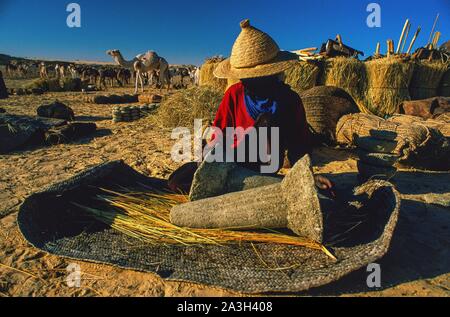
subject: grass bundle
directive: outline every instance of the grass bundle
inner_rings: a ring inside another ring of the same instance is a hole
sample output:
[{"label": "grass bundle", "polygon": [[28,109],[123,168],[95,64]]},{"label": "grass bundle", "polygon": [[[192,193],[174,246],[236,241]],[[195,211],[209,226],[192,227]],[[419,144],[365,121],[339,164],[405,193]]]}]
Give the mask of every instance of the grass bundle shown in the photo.
[{"label": "grass bundle", "polygon": [[439,86],[444,75],[447,69],[447,65],[441,62],[418,61],[415,65],[413,74],[409,88],[410,95],[412,100],[417,100],[430,98],[438,95]]},{"label": "grass bundle", "polygon": [[414,64],[397,57],[389,57],[365,62],[368,79],[368,87],[366,95],[366,101],[368,109],[374,114],[383,117],[398,113],[398,107],[400,103],[406,100],[410,100],[409,87],[412,77],[414,69]]},{"label": "grass bundle", "polygon": [[220,91],[223,92],[227,89],[227,79],[220,79],[215,77],[213,73],[215,69],[220,62],[224,60],[224,58],[216,57],[212,57],[214,58],[207,59],[200,69],[200,73],[199,86],[208,86]]},{"label": "grass bundle", "polygon": [[213,88],[207,86],[205,87],[194,87],[187,89],[178,91],[164,99],[156,114],[153,118],[157,125],[168,128],[183,127],[192,127],[195,119],[200,119],[212,121],[214,118],[219,105],[223,97],[223,93]]},{"label": "grass bundle", "polygon": [[439,91],[439,95],[441,96],[450,97],[450,67],[448,67],[441,81]]},{"label": "grass bundle", "polygon": [[125,194],[108,190],[103,190],[106,194],[97,196],[101,206],[96,208],[88,207],[75,204],[100,221],[105,223],[124,234],[150,244],[187,245],[225,245],[245,243],[270,243],[300,246],[322,251],[331,257],[335,259],[333,255],[322,245],[299,237],[280,233],[270,230],[263,232],[240,231],[236,228],[224,229],[191,229],[175,226],[170,221],[170,211],[173,206],[189,201],[186,195],[163,192],[153,193],[134,192]]},{"label": "grass bundle", "polygon": [[351,95],[361,112],[368,113],[368,110],[365,103],[365,93],[367,85],[367,80],[366,69],[363,62],[353,58],[339,57],[327,59],[325,62],[323,74],[320,79],[320,83],[327,86],[333,86],[344,89],[348,93]]},{"label": "grass bundle", "polygon": [[285,83],[289,85],[292,89],[298,93],[300,93],[313,87],[317,85],[318,79],[321,71],[318,63],[308,62],[299,61],[292,67],[285,71]]}]

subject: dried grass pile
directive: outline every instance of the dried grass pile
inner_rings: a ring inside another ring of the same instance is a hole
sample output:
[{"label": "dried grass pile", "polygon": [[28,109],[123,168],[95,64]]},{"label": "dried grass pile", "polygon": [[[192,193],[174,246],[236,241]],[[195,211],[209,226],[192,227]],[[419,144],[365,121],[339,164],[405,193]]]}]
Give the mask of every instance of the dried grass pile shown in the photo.
[{"label": "dried grass pile", "polygon": [[395,57],[386,57],[369,61],[365,63],[368,80],[368,86],[366,96],[366,104],[371,113],[383,117],[397,113],[399,104],[406,100],[410,100],[409,87],[414,71],[414,64],[407,61],[401,58]]},{"label": "dried grass pile", "polygon": [[220,103],[223,97],[223,92],[217,90],[208,86],[203,87],[194,87],[179,91],[169,96],[163,100],[156,114],[153,119],[157,125],[165,128],[186,127],[192,127],[195,119],[200,119],[212,121],[214,118]]},{"label": "dried grass pile", "polygon": [[448,158],[450,155],[450,146],[447,139],[440,132],[434,128],[412,122],[410,116],[401,115],[397,115],[395,120],[385,120],[374,115],[360,113],[343,116],[339,121],[336,128],[336,139],[339,144],[350,146],[354,146],[358,138],[371,136],[378,131],[381,134],[390,133],[395,135],[394,141],[398,142],[393,152],[400,156],[400,162],[409,165],[432,169],[443,170],[450,169],[450,162]]},{"label": "dried grass pile", "polygon": [[124,234],[150,244],[185,245],[225,245],[245,243],[270,243],[300,246],[323,251],[332,258],[335,258],[323,245],[300,237],[279,233],[272,230],[266,230],[258,232],[230,230],[224,229],[190,229],[176,226],[170,222],[170,211],[172,207],[189,201],[187,195],[164,192],[150,193],[130,191],[126,188],[124,193],[107,190],[103,190],[105,194],[97,196],[100,205],[95,208],[75,204],[99,220]]},{"label": "dried grass pile", "polygon": [[333,144],[335,141],[335,132],[337,123],[342,116],[347,114],[359,112],[356,104],[350,95],[344,90],[340,88],[329,86],[316,86],[300,94],[305,110],[308,123],[312,129],[315,141],[319,143],[324,142]]},{"label": "dried grass pile", "polygon": [[409,89],[411,99],[414,100],[426,99],[432,97],[438,96],[438,90],[441,82],[444,75],[447,70],[447,65],[441,62],[419,61],[415,63],[414,70]]},{"label": "dried grass pile", "polygon": [[358,106],[361,112],[368,113],[368,110],[365,103],[365,95],[367,84],[367,80],[366,69],[363,62],[353,58],[339,57],[327,59],[324,63],[324,68],[323,73],[320,79],[320,83],[327,86],[333,86],[341,88],[351,95]]},{"label": "dried grass pile", "polygon": [[447,70],[443,76],[443,77],[440,84],[439,93],[440,96],[450,97],[450,67],[448,67]]},{"label": "dried grass pile", "polygon": [[220,91],[224,92],[228,86],[227,79],[220,79],[215,77],[213,73],[215,69],[220,62],[225,59],[221,57],[211,57],[213,58],[206,59],[204,64],[201,66],[200,73],[199,86],[208,86]]},{"label": "dried grass pile", "polygon": [[285,83],[289,85],[291,89],[299,93],[312,88],[317,85],[319,77],[321,71],[319,63],[299,61],[295,65],[284,72],[285,78]]}]

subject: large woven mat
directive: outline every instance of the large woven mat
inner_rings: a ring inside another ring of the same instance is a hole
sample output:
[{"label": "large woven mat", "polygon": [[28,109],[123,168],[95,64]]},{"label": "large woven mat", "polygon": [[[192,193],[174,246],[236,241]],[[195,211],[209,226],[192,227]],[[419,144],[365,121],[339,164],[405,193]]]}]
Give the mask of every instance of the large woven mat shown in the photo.
[{"label": "large woven mat", "polygon": [[98,186],[106,187],[116,184],[127,186],[139,183],[160,188],[166,186],[165,181],[145,177],[120,161],[115,161],[92,168],[68,180],[50,187],[27,198],[22,205],[18,217],[19,227],[24,237],[35,247],[50,253],[66,257],[95,262],[106,263],[120,267],[155,273],[168,280],[188,281],[226,288],[249,293],[302,291],[332,282],[382,257],[388,249],[398,216],[399,206],[398,194],[390,184],[385,182],[373,182],[358,189],[372,197],[376,203],[373,207],[380,215],[378,223],[374,223],[369,241],[359,245],[348,245],[331,249],[338,259],[334,261],[321,252],[305,248],[281,245],[265,244],[230,246],[157,246],[144,244],[92,219],[71,204],[71,202],[88,203],[98,192]]}]

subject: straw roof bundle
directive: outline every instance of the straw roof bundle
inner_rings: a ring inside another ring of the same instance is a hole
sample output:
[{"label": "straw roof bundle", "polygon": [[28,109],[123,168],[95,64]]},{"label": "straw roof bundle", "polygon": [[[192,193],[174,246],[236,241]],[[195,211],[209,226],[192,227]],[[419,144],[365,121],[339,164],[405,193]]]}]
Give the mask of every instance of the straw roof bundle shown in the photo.
[{"label": "straw roof bundle", "polygon": [[320,80],[320,84],[342,88],[350,94],[358,106],[361,112],[368,113],[365,103],[365,94],[367,83],[366,69],[363,62],[353,58],[339,57],[327,59],[325,62],[323,74]]},{"label": "straw roof bundle", "polygon": [[284,72],[285,78],[285,83],[289,85],[294,92],[300,93],[313,87],[316,86],[318,81],[321,70],[318,63],[300,61],[296,63],[290,68]]},{"label": "straw roof bundle", "polygon": [[153,118],[156,125],[168,128],[183,127],[192,127],[195,119],[213,120],[219,105],[223,97],[223,93],[208,86],[204,87],[194,87],[187,89],[178,91],[163,100],[156,114]]},{"label": "straw roof bundle", "polygon": [[328,86],[316,86],[300,94],[305,110],[308,123],[312,128],[316,141],[321,142],[334,143],[335,139],[335,131],[337,123],[342,116],[348,114],[358,112],[358,108],[351,96],[344,90],[340,88]]},{"label": "straw roof bundle", "polygon": [[369,109],[372,113],[382,117],[398,112],[398,105],[405,100],[410,100],[409,87],[414,69],[414,64],[397,57],[387,57],[366,62],[366,67],[368,79],[368,87],[366,95],[366,103]]},{"label": "straw roof bundle", "polygon": [[443,76],[443,78],[442,78],[439,90],[439,95],[441,96],[450,97],[450,67],[448,67],[447,70]]},{"label": "straw roof bundle", "polygon": [[442,62],[438,62],[418,61],[415,65],[413,74],[409,88],[410,95],[412,100],[417,100],[430,98],[438,95],[439,86],[444,75],[447,70],[448,66]]},{"label": "straw roof bundle", "polygon": [[396,134],[395,140],[398,144],[393,152],[400,155],[400,162],[412,165],[435,169],[446,169],[450,168],[448,158],[450,154],[450,147],[445,137],[436,129],[420,124],[411,121],[410,116],[398,115],[395,120],[385,120],[373,115],[360,113],[343,116],[339,121],[336,128],[336,138],[338,143],[346,145],[354,145],[358,137],[367,137],[374,133],[373,131],[381,131],[380,135],[386,131]]},{"label": "straw roof bundle", "polygon": [[222,92],[226,90],[227,86],[227,79],[220,79],[215,77],[213,73],[218,64],[225,59],[224,58],[215,57],[207,59],[200,69],[200,73],[199,86],[209,86]]}]

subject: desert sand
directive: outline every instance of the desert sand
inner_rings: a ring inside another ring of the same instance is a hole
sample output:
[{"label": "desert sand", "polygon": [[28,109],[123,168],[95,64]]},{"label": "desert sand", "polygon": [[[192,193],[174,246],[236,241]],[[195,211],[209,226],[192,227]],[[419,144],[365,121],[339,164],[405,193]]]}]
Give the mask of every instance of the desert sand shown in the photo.
[{"label": "desert sand", "polygon": [[[73,108],[79,121],[96,122],[99,131],[93,136],[73,143],[49,147],[31,148],[0,156],[0,296],[233,296],[241,296],[245,294],[203,285],[180,282],[165,281],[153,274],[121,269],[106,265],[69,260],[42,252],[29,245],[20,234],[16,222],[19,205],[27,195],[46,186],[65,179],[87,168],[107,161],[121,159],[140,172],[150,176],[166,177],[179,166],[170,160],[170,149],[175,141],[170,139],[170,131],[156,128],[149,119],[128,123],[112,124],[111,119],[112,105],[96,105],[83,102],[81,93],[61,93],[46,93],[41,96],[12,96],[8,99],[0,101],[0,106],[9,113],[34,115],[39,105],[58,100]],[[430,172],[404,168],[395,177],[394,181],[403,198],[400,218],[390,252],[380,261],[382,272],[382,288],[370,290],[366,285],[367,274],[364,269],[354,273],[335,283],[300,294],[274,294],[279,295],[395,296],[450,296],[450,209],[429,203],[450,193],[450,172]],[[351,152],[329,148],[316,149],[313,156],[316,172],[331,176],[337,183],[355,180],[356,164]],[[69,288],[66,282],[66,268],[71,262],[81,265],[82,279],[80,288]],[[131,93],[132,88],[113,88],[109,92]],[[11,87],[17,82],[6,82]]]}]

